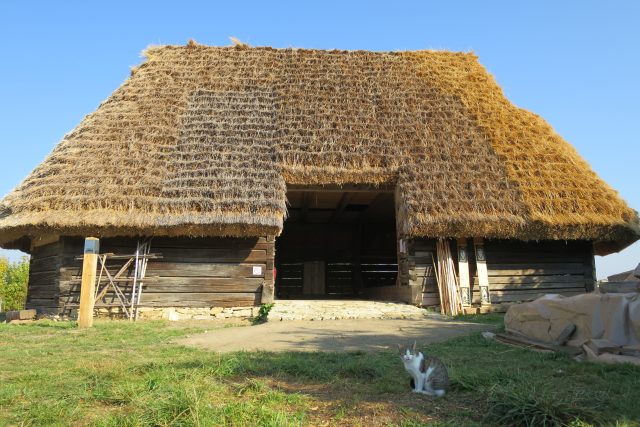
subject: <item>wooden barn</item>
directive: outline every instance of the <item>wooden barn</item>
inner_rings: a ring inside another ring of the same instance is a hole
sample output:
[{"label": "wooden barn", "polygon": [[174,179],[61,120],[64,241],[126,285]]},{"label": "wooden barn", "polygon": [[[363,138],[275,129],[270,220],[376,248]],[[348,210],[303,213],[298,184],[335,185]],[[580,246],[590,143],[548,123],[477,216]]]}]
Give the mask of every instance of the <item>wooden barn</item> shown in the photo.
[{"label": "wooden barn", "polygon": [[[594,256],[617,252],[639,238],[638,216],[541,117],[512,105],[474,54],[442,51],[382,52],[202,46],[192,42],[185,46],[153,46],[122,86],[83,120],[23,182],[0,202],[0,245],[32,254],[27,306],[48,313],[64,313],[78,306],[84,237],[100,237],[100,253],[114,254],[111,273],[125,298],[133,291],[131,278],[137,264],[124,262],[144,244],[155,256],[144,259],[144,284],[137,295],[139,307],[248,307],[279,299],[313,298],[383,299],[426,305],[442,305],[438,284],[453,275],[465,304],[526,301],[545,293],[577,294],[592,290],[595,281]],[[117,296],[112,288],[99,296],[97,307],[113,305]],[[448,275],[436,268],[446,246],[451,252]]]}]

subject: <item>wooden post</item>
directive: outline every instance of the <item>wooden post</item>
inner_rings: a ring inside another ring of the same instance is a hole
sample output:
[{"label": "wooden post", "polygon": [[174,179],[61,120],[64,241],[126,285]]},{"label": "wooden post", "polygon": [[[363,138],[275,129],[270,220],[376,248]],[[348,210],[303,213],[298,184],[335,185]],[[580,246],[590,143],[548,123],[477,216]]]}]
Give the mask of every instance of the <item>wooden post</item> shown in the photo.
[{"label": "wooden post", "polygon": [[461,297],[461,303],[463,307],[470,307],[472,302],[470,284],[468,259],[467,240],[463,238],[457,240],[458,252],[458,261],[459,281]]},{"label": "wooden post", "polygon": [[474,238],[474,244],[475,250],[477,271],[479,282],[481,301],[481,305],[491,305],[491,302],[489,288],[488,272],[486,263],[486,259],[484,247],[484,243],[482,238]]},{"label": "wooden post", "polygon": [[261,297],[261,304],[266,304],[273,303],[275,298],[275,282],[274,278],[275,258],[275,236],[267,236],[266,241],[268,244],[266,254],[266,265],[264,281]]},{"label": "wooden post", "polygon": [[363,287],[362,269],[361,260],[361,251],[363,235],[362,224],[358,224],[352,234],[353,253],[352,262],[353,268],[352,273],[353,295],[356,297],[364,292]]},{"label": "wooden post", "polygon": [[595,289],[597,280],[595,260],[593,244],[590,244],[588,252],[586,257],[585,268],[585,286],[586,292],[593,292]]},{"label": "wooden post", "polygon": [[97,265],[99,249],[99,239],[91,237],[85,239],[82,274],[79,314],[78,317],[78,324],[80,328],[89,328],[93,326],[93,313],[95,301],[95,288]]}]

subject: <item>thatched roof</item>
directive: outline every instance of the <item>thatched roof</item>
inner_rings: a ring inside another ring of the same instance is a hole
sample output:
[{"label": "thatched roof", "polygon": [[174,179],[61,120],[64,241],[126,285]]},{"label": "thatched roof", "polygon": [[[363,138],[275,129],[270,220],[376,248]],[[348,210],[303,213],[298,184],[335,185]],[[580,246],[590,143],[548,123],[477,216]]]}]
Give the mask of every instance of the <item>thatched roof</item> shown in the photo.
[{"label": "thatched roof", "polygon": [[477,236],[525,239],[585,239],[598,241],[602,252],[618,249],[637,239],[637,215],[542,118],[512,105],[474,54],[437,51],[395,52],[340,51],[202,46],[191,43],[186,46],[164,46],[147,49],[145,62],[133,70],[129,79],[61,141],[46,160],[0,203],[0,246],[15,246],[29,237],[47,233],[85,235],[260,235],[280,233],[286,212],[286,184],[397,184],[401,236]]}]

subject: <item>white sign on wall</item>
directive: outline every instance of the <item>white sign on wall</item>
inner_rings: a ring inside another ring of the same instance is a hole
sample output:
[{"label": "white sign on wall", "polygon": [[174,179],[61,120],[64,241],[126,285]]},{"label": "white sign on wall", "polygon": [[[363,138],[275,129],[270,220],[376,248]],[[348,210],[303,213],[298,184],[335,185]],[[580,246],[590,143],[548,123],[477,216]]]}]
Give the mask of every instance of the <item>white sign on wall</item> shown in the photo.
[{"label": "white sign on wall", "polygon": [[262,266],[253,266],[253,275],[256,276],[261,276],[262,274]]}]

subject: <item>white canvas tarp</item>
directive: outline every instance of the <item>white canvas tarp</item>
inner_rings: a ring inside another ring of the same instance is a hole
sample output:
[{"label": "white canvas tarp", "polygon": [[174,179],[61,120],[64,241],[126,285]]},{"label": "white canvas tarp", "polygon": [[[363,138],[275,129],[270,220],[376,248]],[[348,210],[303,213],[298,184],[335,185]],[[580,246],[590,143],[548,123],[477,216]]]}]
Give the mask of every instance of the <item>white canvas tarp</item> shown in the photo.
[{"label": "white canvas tarp", "polygon": [[565,345],[579,347],[591,340],[605,340],[621,347],[635,347],[640,345],[640,293],[614,294],[606,294],[592,293],[577,296],[565,297],[558,295],[546,295],[532,302],[514,305],[509,308],[505,316],[505,327],[507,331],[523,335],[544,342],[554,342],[561,333],[573,324],[576,328]]}]

